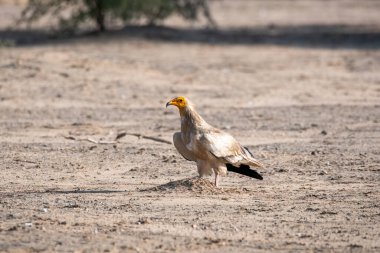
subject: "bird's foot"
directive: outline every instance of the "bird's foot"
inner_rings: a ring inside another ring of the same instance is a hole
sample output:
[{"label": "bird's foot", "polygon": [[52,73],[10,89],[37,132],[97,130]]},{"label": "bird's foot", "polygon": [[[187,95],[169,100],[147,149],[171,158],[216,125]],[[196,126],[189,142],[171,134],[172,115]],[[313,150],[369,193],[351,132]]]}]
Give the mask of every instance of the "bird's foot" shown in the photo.
[{"label": "bird's foot", "polygon": [[215,179],[214,183],[216,188],[218,188],[219,185],[218,180],[218,176],[219,178],[218,174],[215,175]]}]

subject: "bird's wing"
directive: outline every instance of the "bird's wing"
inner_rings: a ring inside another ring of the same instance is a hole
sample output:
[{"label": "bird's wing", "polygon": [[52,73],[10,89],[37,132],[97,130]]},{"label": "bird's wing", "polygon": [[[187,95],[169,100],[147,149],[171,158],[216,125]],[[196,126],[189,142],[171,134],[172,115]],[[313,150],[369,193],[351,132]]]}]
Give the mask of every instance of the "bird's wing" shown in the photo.
[{"label": "bird's wing", "polygon": [[195,156],[192,152],[187,149],[183,142],[182,137],[180,132],[176,132],[173,136],[173,141],[174,145],[179,153],[186,159],[190,161],[196,161],[196,157]]},{"label": "bird's wing", "polygon": [[248,151],[243,147],[229,134],[221,131],[217,129],[213,129],[205,132],[200,140],[201,144],[208,151],[217,158],[222,159],[226,162],[234,165],[238,165],[243,164],[250,165],[258,167],[264,167],[259,161],[252,157],[249,151]]}]

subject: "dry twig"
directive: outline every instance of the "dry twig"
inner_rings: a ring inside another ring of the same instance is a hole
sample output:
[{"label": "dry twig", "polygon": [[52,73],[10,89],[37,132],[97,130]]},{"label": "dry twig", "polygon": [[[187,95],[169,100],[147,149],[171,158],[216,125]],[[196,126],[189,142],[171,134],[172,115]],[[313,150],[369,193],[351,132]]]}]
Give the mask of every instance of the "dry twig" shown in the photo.
[{"label": "dry twig", "polygon": [[142,138],[152,140],[154,141],[163,143],[168,144],[172,144],[171,142],[161,138],[157,137],[149,136],[137,133],[132,133],[123,132],[119,133],[115,139],[116,140],[117,140],[127,135],[135,136],[139,138]]},{"label": "dry twig", "polygon": [[158,137],[149,136],[137,133],[133,133],[121,132],[116,136],[114,141],[110,141],[96,140],[90,137],[88,138],[76,138],[73,136],[64,136],[65,140],[66,139],[81,141],[86,141],[97,144],[116,144],[118,141],[120,139],[127,135],[135,136],[139,138],[142,138],[151,140],[167,144],[173,144],[169,141]]}]

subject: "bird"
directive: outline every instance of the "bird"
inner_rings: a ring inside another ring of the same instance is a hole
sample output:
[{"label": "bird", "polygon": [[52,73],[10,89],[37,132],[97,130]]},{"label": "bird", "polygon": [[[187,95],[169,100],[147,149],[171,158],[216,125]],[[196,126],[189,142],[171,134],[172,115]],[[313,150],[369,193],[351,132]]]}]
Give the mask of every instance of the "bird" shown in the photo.
[{"label": "bird", "polygon": [[198,172],[200,177],[215,174],[214,184],[217,188],[219,185],[219,176],[225,176],[228,171],[237,173],[257,179],[262,180],[264,179],[257,171],[250,168],[251,166],[256,167],[263,168],[264,166],[261,162],[254,158],[252,154],[247,148],[242,146],[233,136],[207,123],[196,111],[191,101],[183,96],[179,96],[166,103],[166,108],[169,106],[176,106],[179,110],[181,122],[181,132],[174,132],[173,139],[174,145],[178,152],[187,160],[196,162]]}]

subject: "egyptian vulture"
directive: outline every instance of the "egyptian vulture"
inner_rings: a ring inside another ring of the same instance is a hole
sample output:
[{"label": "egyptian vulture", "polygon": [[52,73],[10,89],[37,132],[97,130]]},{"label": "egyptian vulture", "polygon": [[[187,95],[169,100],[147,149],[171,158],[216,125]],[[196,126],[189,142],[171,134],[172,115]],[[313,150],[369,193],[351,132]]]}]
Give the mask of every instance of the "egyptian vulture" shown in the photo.
[{"label": "egyptian vulture", "polygon": [[207,175],[215,174],[215,186],[218,187],[218,179],[219,175],[224,176],[229,171],[241,174],[261,180],[264,178],[256,171],[249,168],[250,166],[261,167],[264,165],[254,158],[249,150],[241,145],[229,134],[208,124],[196,111],[191,103],[187,98],[180,96],[169,101],[165,106],[173,105],[178,107],[181,120],[181,132],[176,132],[173,136],[174,145],[180,154],[187,160],[196,162],[198,171],[200,177]]}]

